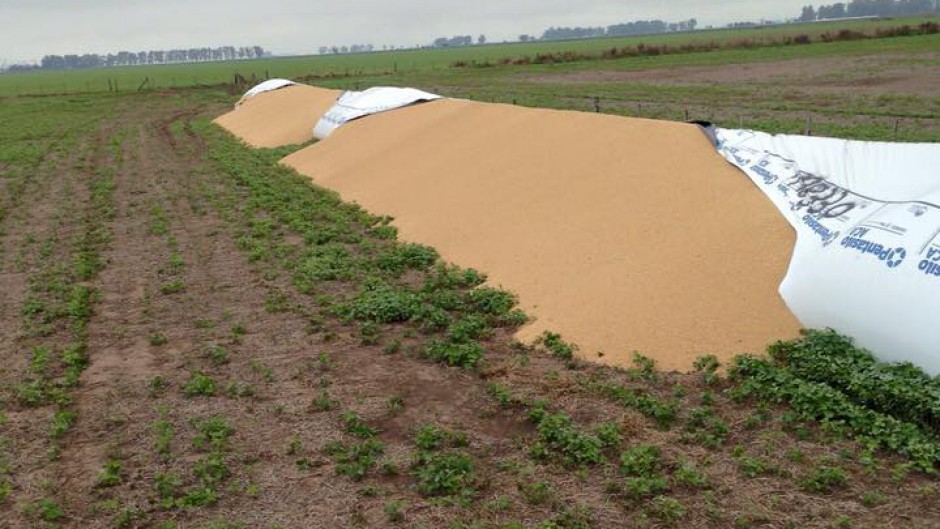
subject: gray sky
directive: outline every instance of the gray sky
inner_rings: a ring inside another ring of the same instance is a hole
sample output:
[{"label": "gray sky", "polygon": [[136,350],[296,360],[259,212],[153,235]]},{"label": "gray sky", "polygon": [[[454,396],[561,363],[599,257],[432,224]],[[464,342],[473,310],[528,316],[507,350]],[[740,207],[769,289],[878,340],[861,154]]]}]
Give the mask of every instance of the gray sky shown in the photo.
[{"label": "gray sky", "polygon": [[812,2],[808,0],[461,0],[129,0],[0,0],[0,59],[11,62],[37,60],[44,54],[93,53],[230,45],[259,45],[278,54],[313,52],[321,45],[382,44],[407,45],[428,44],[434,37],[485,33],[490,41],[513,40],[521,33],[538,34],[549,26],[605,25],[641,19],[679,20],[695,17],[701,25],[721,25],[733,21],[792,18],[799,14],[801,6]]}]

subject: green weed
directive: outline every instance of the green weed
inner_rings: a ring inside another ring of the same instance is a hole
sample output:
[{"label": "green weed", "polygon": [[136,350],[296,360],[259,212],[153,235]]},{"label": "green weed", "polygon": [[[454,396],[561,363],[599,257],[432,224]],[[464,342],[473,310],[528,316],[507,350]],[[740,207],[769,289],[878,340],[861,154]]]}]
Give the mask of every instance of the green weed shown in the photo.
[{"label": "green weed", "polygon": [[420,456],[414,468],[413,473],[417,480],[418,491],[425,496],[453,495],[467,488],[471,488],[474,477],[474,467],[472,458],[466,453],[454,452],[426,453]]},{"label": "green weed", "polygon": [[215,395],[217,388],[216,382],[202,371],[198,371],[191,374],[190,379],[183,388],[183,392],[187,397],[202,396],[210,397]]},{"label": "green weed", "polygon": [[379,432],[379,430],[369,427],[358,413],[351,411],[342,414],[341,418],[344,424],[346,431],[358,437],[365,439],[375,437]]},{"label": "green weed", "polygon": [[106,463],[104,468],[98,475],[95,480],[95,485],[100,488],[104,488],[113,487],[121,483],[121,478],[122,462],[115,460],[111,460]]},{"label": "green weed", "polygon": [[800,488],[807,492],[824,493],[828,493],[845,485],[848,479],[847,475],[843,469],[833,467],[823,466],[816,469],[810,474],[798,481]]}]

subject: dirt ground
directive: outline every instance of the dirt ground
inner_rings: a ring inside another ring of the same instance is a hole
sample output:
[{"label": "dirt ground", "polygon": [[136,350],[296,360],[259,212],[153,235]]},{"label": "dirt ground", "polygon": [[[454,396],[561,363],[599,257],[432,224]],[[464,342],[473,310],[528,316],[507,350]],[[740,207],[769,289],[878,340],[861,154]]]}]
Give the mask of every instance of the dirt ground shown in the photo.
[{"label": "dirt ground", "polygon": [[[626,83],[633,82],[668,85],[692,85],[701,84],[732,85],[736,83],[771,85],[784,84],[793,89],[823,93],[861,93],[871,95],[896,94],[916,95],[926,97],[940,97],[940,53],[900,56],[885,54],[847,59],[840,57],[806,58],[791,60],[729,64],[704,67],[685,67],[631,71],[597,69],[553,74],[532,74],[525,77],[536,82],[570,84]],[[915,68],[911,68],[911,63],[920,64]]]},{"label": "dirt ground", "polygon": [[[114,97],[71,97],[68,108],[85,105],[73,135],[66,126],[52,125],[46,154],[20,172],[5,168],[0,266],[0,529],[45,528],[261,529],[331,527],[774,527],[940,527],[936,479],[908,469],[898,457],[880,453],[871,461],[858,445],[784,415],[784,410],[729,399],[726,379],[707,386],[700,375],[660,374],[645,368],[618,370],[569,361],[515,344],[509,328],[498,328],[485,341],[485,361],[475,369],[460,369],[427,359],[421,351],[438,336],[410,321],[358,325],[335,309],[335,300],[355,299],[369,288],[348,278],[322,281],[311,292],[299,288],[294,262],[327,244],[366,257],[390,244],[360,213],[336,205],[334,195],[302,185],[273,163],[286,153],[248,150],[208,123],[231,103],[216,93],[179,91]],[[646,445],[657,447],[650,483],[631,476],[621,465],[620,452]],[[800,484],[817,470],[835,466],[843,469],[847,481],[822,492]],[[85,364],[73,384],[58,382],[75,358],[65,355],[76,340],[84,345]],[[285,221],[285,213],[327,216],[316,230]],[[412,269],[400,277],[402,285],[432,280],[437,269]],[[421,442],[420,427],[428,424],[465,435],[441,434]],[[593,431],[616,430],[596,457]],[[547,402],[552,419],[538,419],[539,401]],[[59,307],[43,322],[43,307]],[[356,237],[332,244],[342,232]]]}]

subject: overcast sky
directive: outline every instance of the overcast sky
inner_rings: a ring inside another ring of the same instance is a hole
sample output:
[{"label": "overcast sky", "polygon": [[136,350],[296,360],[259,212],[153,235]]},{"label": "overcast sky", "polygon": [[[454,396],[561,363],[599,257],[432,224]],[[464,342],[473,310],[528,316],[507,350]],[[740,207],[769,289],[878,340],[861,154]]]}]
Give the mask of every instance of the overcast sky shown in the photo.
[{"label": "overcast sky", "polygon": [[733,21],[793,18],[807,0],[397,0],[0,0],[0,61],[36,61],[44,54],[93,53],[231,45],[237,46],[258,45],[277,54],[310,53],[325,45],[375,44],[404,45],[427,44],[436,37],[460,34],[487,35],[490,41],[514,40],[522,33],[539,35],[549,26],[605,25],[641,19],[662,19],[670,22],[695,17],[701,25],[721,25]]}]

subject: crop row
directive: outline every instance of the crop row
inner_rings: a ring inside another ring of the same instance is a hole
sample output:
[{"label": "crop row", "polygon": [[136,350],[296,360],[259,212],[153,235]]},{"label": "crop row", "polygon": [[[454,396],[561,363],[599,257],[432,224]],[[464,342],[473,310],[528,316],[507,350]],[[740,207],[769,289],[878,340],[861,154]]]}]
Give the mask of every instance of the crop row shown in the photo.
[{"label": "crop row", "polygon": [[807,330],[800,339],[775,343],[767,349],[776,364],[809,381],[826,384],[842,392],[859,404],[901,420],[914,423],[934,432],[940,432],[940,382],[910,363],[889,364],[878,362],[869,351],[854,346],[851,340],[831,330]]},{"label": "crop row", "polygon": [[907,456],[917,467],[927,472],[933,472],[940,459],[940,441],[917,426],[871,409],[855,402],[843,392],[826,384],[803,379],[795,373],[770,361],[749,356],[740,356],[735,359],[730,375],[739,383],[733,391],[736,397],[743,398],[751,397],[778,403],[788,403],[802,419],[819,421],[825,427],[854,437],[869,450],[884,449]]}]

